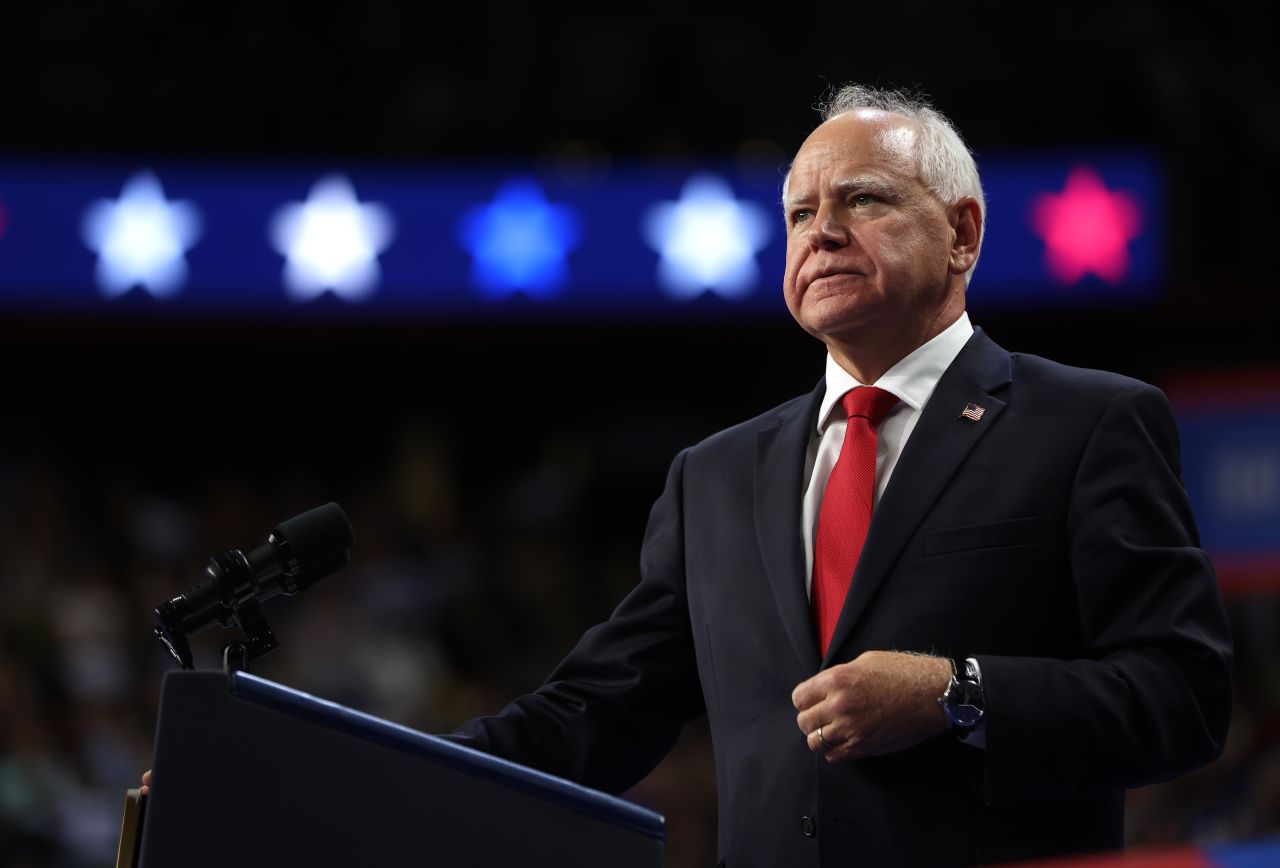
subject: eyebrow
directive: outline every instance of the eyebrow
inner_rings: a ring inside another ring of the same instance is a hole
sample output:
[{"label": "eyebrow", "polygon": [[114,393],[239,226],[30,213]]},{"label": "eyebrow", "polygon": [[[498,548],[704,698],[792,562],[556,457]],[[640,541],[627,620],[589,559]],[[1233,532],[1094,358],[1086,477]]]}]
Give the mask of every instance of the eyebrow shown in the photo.
[{"label": "eyebrow", "polygon": [[[847,194],[856,190],[861,190],[887,198],[896,196],[896,189],[877,175],[854,175],[834,182],[833,186],[838,193]],[[787,195],[782,200],[783,209],[788,211],[808,200],[809,196]]]},{"label": "eyebrow", "polygon": [[847,193],[857,190],[861,190],[881,195],[887,197],[892,195],[896,192],[896,188],[879,177],[871,175],[857,175],[835,182],[835,188],[842,193]]}]

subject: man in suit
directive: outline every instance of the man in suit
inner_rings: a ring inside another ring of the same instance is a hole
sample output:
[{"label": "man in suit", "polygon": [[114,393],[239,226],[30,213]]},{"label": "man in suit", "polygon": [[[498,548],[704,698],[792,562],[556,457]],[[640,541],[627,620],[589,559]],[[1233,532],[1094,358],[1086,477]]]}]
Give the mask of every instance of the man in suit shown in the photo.
[{"label": "man in suit", "polygon": [[675,460],[643,541],[641,581],[607,622],[590,629],[540,690],[454,733],[463,742],[608,791],[633,785],[661,759],[687,720],[708,714],[717,764],[721,857],[725,865],[966,864],[1120,847],[1124,789],[1176,776],[1217,756],[1228,724],[1230,639],[1212,568],[1200,548],[1181,482],[1176,429],[1164,395],[1138,381],[1007,352],[969,324],[963,299],[984,232],[984,204],[974,160],[948,121],[918,99],[853,86],[838,92],[795,158],[783,191],[788,251],[783,293],[794,318],[827,347],[826,376],[814,391],[683,451]]}]

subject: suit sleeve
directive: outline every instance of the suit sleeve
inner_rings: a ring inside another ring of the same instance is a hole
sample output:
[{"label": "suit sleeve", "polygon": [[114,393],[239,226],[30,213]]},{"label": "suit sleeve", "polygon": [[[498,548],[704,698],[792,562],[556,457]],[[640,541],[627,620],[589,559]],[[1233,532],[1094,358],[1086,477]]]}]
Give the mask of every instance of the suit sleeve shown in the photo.
[{"label": "suit sleeve", "polygon": [[1181,477],[1178,441],[1172,413],[1162,392],[1145,385],[1117,394],[1105,408],[1084,450],[1074,479],[1068,513],[1069,556],[1081,628],[1080,658],[1069,660],[991,656],[979,657],[987,698],[987,737],[984,761],[984,791],[989,803],[1068,797],[1097,789],[1139,786],[1173,777],[1214,759],[1221,751],[1229,723],[1231,642],[1225,613],[1210,561],[1200,546]]},{"label": "suit sleeve", "polygon": [[514,701],[498,715],[472,720],[448,736],[454,741],[599,789],[618,793],[642,779],[672,747],[683,724],[705,710],[698,680],[684,580],[682,481],[685,452],[672,463],[664,491],[652,509],[641,553],[641,579],[608,620],[590,629],[538,690]]}]

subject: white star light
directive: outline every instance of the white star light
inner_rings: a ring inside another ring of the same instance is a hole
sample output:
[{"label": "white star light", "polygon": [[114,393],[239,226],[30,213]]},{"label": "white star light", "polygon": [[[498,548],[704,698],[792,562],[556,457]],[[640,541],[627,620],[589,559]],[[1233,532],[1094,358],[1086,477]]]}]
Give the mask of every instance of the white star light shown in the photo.
[{"label": "white star light", "polygon": [[643,228],[648,244],[661,254],[657,277],[667,293],[678,299],[691,299],[710,289],[727,299],[738,299],[750,293],[760,273],[754,256],[766,246],[770,235],[768,210],[753,202],[735,199],[729,185],[718,177],[707,175],[691,177],[682,189],[679,201],[657,203],[645,216]]},{"label": "white star light", "polygon": [[188,274],[185,254],[199,239],[202,225],[201,214],[190,201],[168,201],[159,181],[151,172],[140,172],[125,182],[119,199],[94,201],[84,212],[81,228],[84,242],[99,255],[95,271],[99,287],[107,298],[119,297],[138,285],[157,298],[168,298],[180,290]]},{"label": "white star light", "polygon": [[287,205],[278,210],[271,221],[270,236],[277,251],[286,257],[283,279],[288,295],[297,302],[305,302],[329,291],[349,301],[360,302],[375,290],[381,275],[377,255],[389,246],[394,235],[394,220],[389,210],[381,205],[359,203],[350,182],[344,176],[332,175],[316,181],[305,202]]}]

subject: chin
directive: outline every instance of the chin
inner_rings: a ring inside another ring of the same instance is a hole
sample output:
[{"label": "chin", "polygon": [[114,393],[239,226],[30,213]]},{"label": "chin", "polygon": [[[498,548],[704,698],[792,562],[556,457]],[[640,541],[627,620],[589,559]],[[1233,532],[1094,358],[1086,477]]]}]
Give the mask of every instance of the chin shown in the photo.
[{"label": "chin", "polygon": [[865,304],[858,304],[854,299],[828,299],[818,304],[802,307],[801,314],[797,319],[806,330],[818,337],[837,337],[845,335],[855,335],[875,326],[876,322],[881,319],[876,310]]}]

